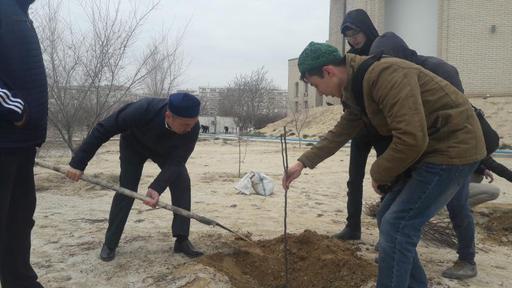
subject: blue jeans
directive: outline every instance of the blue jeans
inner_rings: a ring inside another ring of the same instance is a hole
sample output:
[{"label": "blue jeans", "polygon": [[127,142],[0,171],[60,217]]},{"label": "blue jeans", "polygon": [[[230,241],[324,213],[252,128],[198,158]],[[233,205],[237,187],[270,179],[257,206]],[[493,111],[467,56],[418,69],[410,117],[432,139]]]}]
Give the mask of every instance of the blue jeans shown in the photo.
[{"label": "blue jeans", "polygon": [[363,183],[365,175],[365,170],[368,157],[372,147],[376,150],[377,157],[383,154],[389,145],[392,138],[378,135],[367,132],[352,139],[350,148],[349,178],[347,185],[347,227],[359,231],[361,230],[361,216],[363,193]]},{"label": "blue jeans", "polygon": [[420,239],[423,225],[451,200],[460,189],[468,189],[468,178],[477,166],[477,162],[465,165],[441,165],[422,162],[412,172],[412,177],[394,186],[392,191],[386,196],[381,204],[377,217],[380,230],[379,241],[379,266],[377,284],[377,288],[390,287],[428,287],[428,280],[419,260],[416,250],[417,245]]},{"label": "blue jeans", "polygon": [[452,225],[456,235],[458,245],[457,249],[458,259],[473,264],[475,263],[475,228],[474,221],[468,201],[469,193],[469,184],[471,176],[466,179],[466,183],[461,187],[447,205],[447,208]]}]

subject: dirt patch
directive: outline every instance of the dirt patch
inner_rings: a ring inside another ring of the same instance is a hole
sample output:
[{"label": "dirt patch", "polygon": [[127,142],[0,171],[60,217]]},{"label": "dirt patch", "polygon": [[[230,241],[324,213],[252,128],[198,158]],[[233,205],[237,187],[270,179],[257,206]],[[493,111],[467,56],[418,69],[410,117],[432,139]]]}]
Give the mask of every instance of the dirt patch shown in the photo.
[{"label": "dirt patch", "polygon": [[486,233],[486,238],[491,241],[498,244],[508,246],[512,245],[512,204],[507,204],[505,205],[490,205],[485,207],[477,212],[479,218],[479,222]]},{"label": "dirt patch", "polygon": [[[50,192],[56,194],[68,196],[70,195],[74,195],[85,198],[96,197],[87,192],[92,192],[104,190],[102,187],[83,181],[74,182],[68,179],[63,174],[44,170],[35,174],[36,193],[43,193]],[[118,176],[119,175],[110,173],[101,173],[95,173],[90,175],[91,177],[107,181],[117,186]]]},{"label": "dirt patch", "polygon": [[239,178],[237,173],[230,173],[210,172],[205,172],[201,177],[200,181],[203,183],[224,182],[236,182]]},{"label": "dirt patch", "polygon": [[[289,235],[288,239],[289,255],[289,271],[290,287],[309,288],[336,287],[361,287],[367,285],[369,281],[373,281],[376,277],[376,265],[358,255],[359,250],[357,247],[308,230],[298,235]],[[284,279],[283,236],[274,239],[257,241],[255,245],[240,241],[235,243],[235,248],[228,253],[217,253],[201,258],[200,262],[225,274],[231,281],[233,286],[238,288],[259,287],[283,287]]]}]

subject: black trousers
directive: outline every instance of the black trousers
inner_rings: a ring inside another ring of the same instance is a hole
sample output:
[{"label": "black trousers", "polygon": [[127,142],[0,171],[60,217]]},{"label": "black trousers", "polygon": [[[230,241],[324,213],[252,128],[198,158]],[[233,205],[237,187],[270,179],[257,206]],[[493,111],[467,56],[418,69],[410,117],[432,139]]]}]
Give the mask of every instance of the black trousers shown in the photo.
[{"label": "black trousers", "polygon": [[349,178],[347,185],[348,190],[347,193],[347,226],[352,229],[356,230],[360,230],[361,226],[361,216],[363,192],[363,183],[365,175],[365,170],[368,156],[373,146],[378,156],[383,154],[391,142],[391,137],[380,136],[373,133],[364,133],[352,139],[350,149]]},{"label": "black trousers", "polygon": [[[149,158],[140,152],[128,142],[121,138],[120,145],[120,161],[121,171],[119,179],[120,186],[133,191],[137,191],[139,184],[144,164]],[[117,248],[131,209],[135,199],[116,193],[112,202],[109,218],[109,224],[106,232],[105,241],[105,245],[112,249]],[[186,168],[184,165],[178,171],[177,179],[171,183],[169,187],[171,193],[172,205],[191,211],[191,188],[190,179]],[[174,214],[172,225],[172,232],[174,237],[183,236],[188,237],[190,226],[190,219],[183,216]],[[161,159],[151,159],[155,162],[162,168],[165,163],[158,161]]]},{"label": "black trousers", "polygon": [[30,263],[31,237],[31,231],[35,223],[33,217],[36,206],[36,199],[33,168],[36,151],[35,147],[27,148],[5,149],[0,149],[0,276],[2,288],[23,288],[44,287],[37,280],[37,276]]}]

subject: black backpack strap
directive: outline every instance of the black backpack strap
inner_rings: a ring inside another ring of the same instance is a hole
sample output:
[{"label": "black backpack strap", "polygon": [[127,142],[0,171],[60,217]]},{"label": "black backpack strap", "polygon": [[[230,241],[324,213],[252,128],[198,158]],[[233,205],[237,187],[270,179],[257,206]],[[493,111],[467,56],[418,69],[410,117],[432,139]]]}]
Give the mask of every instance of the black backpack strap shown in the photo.
[{"label": "black backpack strap", "polygon": [[366,116],[366,111],[363,92],[363,81],[366,74],[368,70],[373,64],[381,59],[384,53],[380,52],[376,54],[369,57],[362,62],[357,68],[352,78],[352,92],[355,99],[356,105],[360,108],[362,113]]}]

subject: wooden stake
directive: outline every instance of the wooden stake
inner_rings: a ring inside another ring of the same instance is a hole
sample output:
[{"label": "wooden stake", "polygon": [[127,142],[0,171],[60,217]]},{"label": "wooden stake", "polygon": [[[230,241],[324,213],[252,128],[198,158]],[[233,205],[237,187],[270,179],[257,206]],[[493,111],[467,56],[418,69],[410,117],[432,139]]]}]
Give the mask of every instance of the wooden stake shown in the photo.
[{"label": "wooden stake", "polygon": [[[288,189],[285,188],[284,199],[284,251],[285,277],[285,283],[284,287],[289,288],[289,273],[288,250],[287,226],[287,199]],[[289,164],[288,166],[287,140],[287,130],[285,125],[284,130],[283,136],[282,134],[280,138],[281,146],[281,151],[283,164],[284,174],[286,178],[287,176]]]}]

